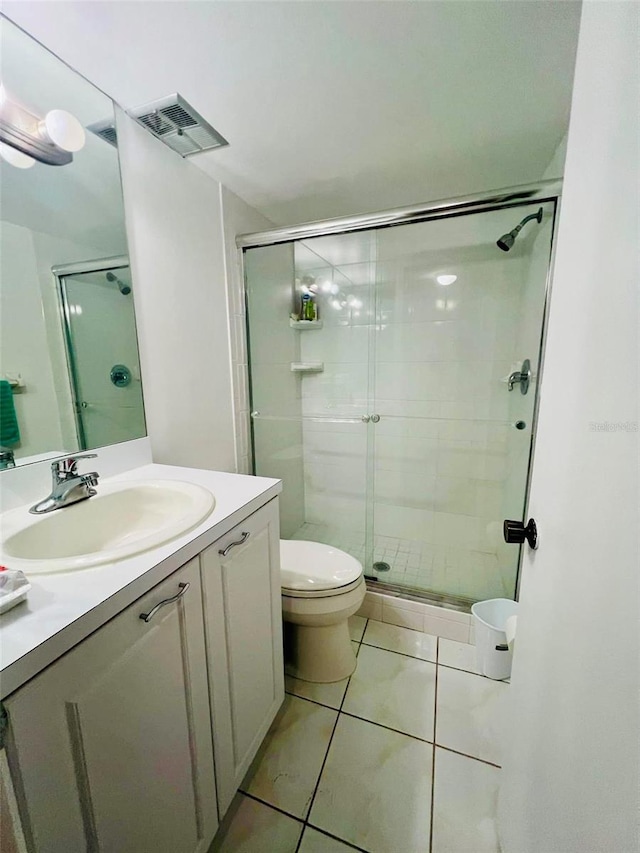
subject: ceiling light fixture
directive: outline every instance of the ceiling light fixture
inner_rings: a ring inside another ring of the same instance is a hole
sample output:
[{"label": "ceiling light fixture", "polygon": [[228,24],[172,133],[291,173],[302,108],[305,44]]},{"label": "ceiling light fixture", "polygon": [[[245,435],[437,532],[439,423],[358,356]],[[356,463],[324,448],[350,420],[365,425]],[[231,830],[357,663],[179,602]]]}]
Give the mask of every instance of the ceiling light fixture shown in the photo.
[{"label": "ceiling light fixture", "polygon": [[454,274],[443,274],[436,276],[436,280],[439,285],[444,286],[448,286],[452,284],[457,280],[457,276]]},{"label": "ceiling light fixture", "polygon": [[[75,116],[64,110],[50,110],[43,119],[35,115],[8,97],[4,88],[0,100],[0,142],[26,157],[50,165],[65,165],[72,162],[74,153],[80,150],[85,144],[85,132],[82,125]],[[20,168],[28,168],[30,164],[22,158],[10,155],[6,149],[2,155],[4,159]]]}]

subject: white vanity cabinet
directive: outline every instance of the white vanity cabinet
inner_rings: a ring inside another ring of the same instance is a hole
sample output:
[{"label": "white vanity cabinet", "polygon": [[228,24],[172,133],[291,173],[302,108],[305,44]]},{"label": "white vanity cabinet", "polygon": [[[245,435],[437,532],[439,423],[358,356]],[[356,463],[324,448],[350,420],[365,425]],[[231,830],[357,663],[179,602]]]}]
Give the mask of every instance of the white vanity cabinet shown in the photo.
[{"label": "white vanity cabinet", "polygon": [[272,499],[4,700],[9,722],[6,739],[12,781],[19,802],[28,851],[42,853],[206,853],[217,828],[284,698],[280,590],[278,500]]},{"label": "white vanity cabinet", "polygon": [[[217,827],[214,772],[198,558],[193,559],[97,631],[5,701],[10,723],[9,753],[16,790],[22,791],[27,810],[22,822],[29,847],[38,853],[98,853],[194,853],[206,850]],[[153,611],[154,607],[180,594],[179,598]]]},{"label": "white vanity cabinet", "polygon": [[200,554],[210,682],[212,697],[214,747],[220,816],[226,811],[284,698],[278,501],[274,499]]}]

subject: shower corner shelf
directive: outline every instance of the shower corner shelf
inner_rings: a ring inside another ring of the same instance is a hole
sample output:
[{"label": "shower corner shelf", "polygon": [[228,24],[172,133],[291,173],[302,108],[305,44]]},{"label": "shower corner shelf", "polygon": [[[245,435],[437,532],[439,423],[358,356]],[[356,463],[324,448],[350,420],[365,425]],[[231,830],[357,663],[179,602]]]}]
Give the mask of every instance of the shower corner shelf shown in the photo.
[{"label": "shower corner shelf", "polygon": [[290,327],[299,330],[299,331],[315,329],[321,329],[323,326],[323,320],[295,320],[290,317],[289,322]]},{"label": "shower corner shelf", "polygon": [[324,371],[324,362],[292,362],[290,365],[291,372],[298,373],[319,373]]}]

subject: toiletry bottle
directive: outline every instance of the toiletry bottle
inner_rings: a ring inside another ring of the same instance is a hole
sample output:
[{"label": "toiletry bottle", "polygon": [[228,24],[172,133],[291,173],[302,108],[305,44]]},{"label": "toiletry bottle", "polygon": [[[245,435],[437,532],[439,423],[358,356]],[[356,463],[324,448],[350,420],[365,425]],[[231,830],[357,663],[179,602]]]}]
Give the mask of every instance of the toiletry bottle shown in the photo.
[{"label": "toiletry bottle", "polygon": [[302,305],[301,310],[301,320],[307,321],[311,321],[315,319],[316,312],[315,311],[315,303],[310,293],[303,293],[301,301]]}]

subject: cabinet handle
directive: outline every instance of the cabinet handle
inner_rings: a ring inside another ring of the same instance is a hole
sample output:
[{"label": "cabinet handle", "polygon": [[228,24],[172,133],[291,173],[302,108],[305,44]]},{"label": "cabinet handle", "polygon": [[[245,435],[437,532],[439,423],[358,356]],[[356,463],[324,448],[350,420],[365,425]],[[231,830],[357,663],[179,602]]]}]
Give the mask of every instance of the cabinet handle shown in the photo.
[{"label": "cabinet handle", "polygon": [[180,591],[174,596],[161,601],[156,605],[147,613],[140,614],[139,618],[148,623],[152,619],[156,612],[164,606],[174,602],[178,600],[184,596],[190,587],[190,582],[183,582],[178,584]]},{"label": "cabinet handle", "polygon": [[219,554],[224,557],[232,548],[236,546],[244,543],[250,536],[250,532],[242,532],[240,539],[227,545],[224,549],[219,550]]}]

